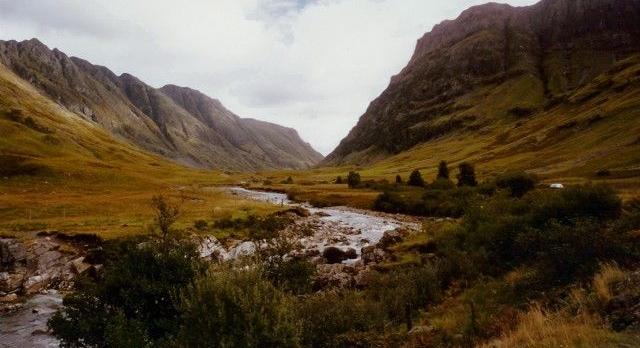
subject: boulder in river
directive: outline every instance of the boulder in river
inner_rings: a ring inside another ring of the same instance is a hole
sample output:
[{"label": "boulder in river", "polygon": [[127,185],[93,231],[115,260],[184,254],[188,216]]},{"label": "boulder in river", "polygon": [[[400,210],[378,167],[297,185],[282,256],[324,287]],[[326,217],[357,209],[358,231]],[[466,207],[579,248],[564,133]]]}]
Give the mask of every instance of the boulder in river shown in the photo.
[{"label": "boulder in river", "polygon": [[342,250],[336,247],[328,247],[323,250],[322,256],[325,259],[327,264],[338,264],[343,262],[343,261],[348,259],[348,257],[346,253]]}]

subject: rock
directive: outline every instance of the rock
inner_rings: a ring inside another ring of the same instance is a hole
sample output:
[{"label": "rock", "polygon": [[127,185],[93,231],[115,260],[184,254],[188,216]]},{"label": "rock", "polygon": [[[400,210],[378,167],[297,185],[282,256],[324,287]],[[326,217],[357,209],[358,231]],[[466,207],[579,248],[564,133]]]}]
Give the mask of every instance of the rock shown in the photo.
[{"label": "rock", "polygon": [[361,289],[366,287],[369,285],[371,277],[371,270],[367,268],[357,273],[354,278],[355,286]]},{"label": "rock", "polygon": [[220,242],[215,237],[211,236],[207,236],[197,241],[198,245],[198,251],[201,258],[219,261],[223,261],[229,258],[229,256],[227,252]]},{"label": "rock", "polygon": [[353,248],[348,248],[344,255],[348,259],[356,259],[358,258],[358,254],[356,250]]},{"label": "rock", "polygon": [[7,238],[2,238],[0,241],[0,267],[12,266],[14,264],[20,262],[24,262],[26,259],[26,249],[23,243],[17,239]]},{"label": "rock", "polygon": [[343,263],[341,262],[348,259],[348,258],[346,254],[343,250],[340,249],[335,247],[328,247],[323,250],[322,255],[328,264],[336,264]]},{"label": "rock", "polygon": [[316,277],[314,281],[314,289],[319,290],[324,290],[330,288],[337,288],[344,289],[353,287],[355,283],[354,278],[354,268],[341,264],[323,264],[317,266],[317,270]]},{"label": "rock", "polygon": [[392,245],[400,242],[410,233],[403,229],[394,229],[396,230],[386,231],[383,236],[378,243],[378,248],[386,249]]},{"label": "rock", "polygon": [[37,275],[30,277],[25,281],[23,285],[24,293],[28,295],[34,294],[44,289],[46,286],[50,277],[46,274],[42,275]]},{"label": "rock", "polygon": [[365,265],[373,263],[378,263],[383,261],[387,256],[387,252],[384,250],[376,246],[367,246],[369,247],[362,248],[361,252],[362,256],[361,257]]},{"label": "rock", "polygon": [[17,290],[22,286],[24,278],[24,272],[22,269],[21,271],[9,273],[10,272],[0,272],[0,291],[7,293],[13,292]]},{"label": "rock", "polygon": [[15,302],[19,299],[18,298],[17,294],[13,293],[12,293],[1,297],[0,298],[0,303],[10,303]]},{"label": "rock", "polygon": [[62,253],[56,250],[49,250],[40,256],[38,262],[38,271],[45,272],[55,267],[60,267],[64,263],[62,259],[63,257]]},{"label": "rock", "polygon": [[83,261],[86,259],[83,256],[71,261],[71,266],[74,272],[79,275],[83,274],[89,270],[91,269],[92,265],[89,264]]},{"label": "rock", "polygon": [[230,250],[228,254],[230,259],[237,259],[241,257],[248,256],[254,254],[256,250],[256,245],[252,242],[250,242],[246,241],[248,242],[243,242],[238,245]]}]

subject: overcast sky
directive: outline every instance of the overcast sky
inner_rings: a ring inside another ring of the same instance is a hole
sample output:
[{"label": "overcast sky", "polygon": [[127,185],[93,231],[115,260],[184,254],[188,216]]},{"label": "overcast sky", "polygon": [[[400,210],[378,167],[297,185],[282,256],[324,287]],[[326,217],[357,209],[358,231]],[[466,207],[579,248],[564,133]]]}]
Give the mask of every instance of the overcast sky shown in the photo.
[{"label": "overcast sky", "polygon": [[[385,89],[391,76],[399,72],[410,59],[417,39],[442,20],[454,18],[467,7],[483,3],[488,0],[173,0],[0,0],[0,38],[21,40],[36,37],[52,48],[56,47],[68,54],[108,67],[118,74],[128,72],[157,88],[170,83],[194,88],[220,100],[228,108],[240,116],[260,119],[296,128],[303,138],[324,154],[328,154],[356,123],[371,101]],[[532,4],[536,0],[511,0],[506,2],[515,6]]]}]

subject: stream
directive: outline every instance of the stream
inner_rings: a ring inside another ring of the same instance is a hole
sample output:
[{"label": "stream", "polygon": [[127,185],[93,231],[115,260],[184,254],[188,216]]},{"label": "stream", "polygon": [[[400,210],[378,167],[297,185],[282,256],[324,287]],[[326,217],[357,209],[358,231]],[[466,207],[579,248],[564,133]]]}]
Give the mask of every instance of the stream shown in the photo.
[{"label": "stream", "polygon": [[376,244],[383,237],[384,233],[401,227],[413,230],[419,230],[421,226],[419,221],[405,216],[392,215],[344,207],[337,207],[317,208],[305,203],[296,203],[288,199],[286,194],[282,193],[258,191],[237,187],[231,187],[227,189],[233,194],[244,198],[293,207],[299,206],[308,210],[311,214],[305,223],[313,229],[313,235],[299,240],[305,249],[315,249],[321,252],[328,247],[337,247],[344,251],[354,248],[359,258],[345,261],[345,263],[354,263],[360,258],[361,248]]},{"label": "stream", "polygon": [[[314,232],[309,236],[300,239],[304,249],[321,251],[330,246],[339,248],[343,250],[354,249],[359,256],[355,259],[344,261],[346,264],[358,262],[363,247],[376,244],[383,236],[385,232],[401,227],[412,229],[419,229],[421,225],[418,221],[403,217],[343,207],[316,208],[306,204],[296,203],[288,199],[286,194],[251,190],[239,187],[228,187],[223,189],[240,198],[293,207],[297,206],[305,208],[310,212],[310,216],[299,221]],[[59,343],[56,339],[47,333],[47,321],[55,311],[62,306],[62,295],[53,289],[44,293],[38,294],[31,297],[18,309],[10,313],[0,315],[0,347],[58,347]],[[243,254],[247,254],[253,251],[251,242],[243,242],[227,252],[225,259],[233,259]]]}]

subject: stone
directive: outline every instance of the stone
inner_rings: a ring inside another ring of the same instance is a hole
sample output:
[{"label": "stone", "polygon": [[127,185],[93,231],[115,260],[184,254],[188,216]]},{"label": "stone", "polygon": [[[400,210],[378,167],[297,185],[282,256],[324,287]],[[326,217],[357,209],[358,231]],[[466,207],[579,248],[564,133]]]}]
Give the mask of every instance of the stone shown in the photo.
[{"label": "stone", "polygon": [[198,251],[201,258],[219,261],[223,261],[229,258],[229,256],[227,252],[219,241],[215,237],[211,236],[207,236],[197,241],[198,247]]},{"label": "stone", "polygon": [[30,277],[24,282],[23,287],[25,294],[29,295],[37,293],[45,288],[50,277],[46,274],[44,275],[37,275]]},{"label": "stone", "polygon": [[348,248],[345,253],[345,257],[348,259],[356,259],[358,258],[358,254],[356,250],[353,248]]},{"label": "stone", "polygon": [[316,277],[314,281],[314,289],[318,290],[322,290],[330,288],[335,288],[344,289],[354,287],[354,270],[353,268],[343,264],[323,264],[317,266],[317,270]]},{"label": "stone", "polygon": [[79,275],[83,274],[91,269],[92,265],[89,264],[83,261],[86,259],[83,256],[71,261],[71,266],[74,272]]},{"label": "stone", "polygon": [[17,290],[22,286],[24,278],[24,272],[15,272],[11,273],[7,272],[0,272],[0,291],[7,293],[13,292]]},{"label": "stone", "polygon": [[348,258],[343,250],[340,249],[335,247],[328,247],[323,250],[322,255],[328,264],[336,264],[343,263],[341,262],[348,259]]},{"label": "stone", "polygon": [[400,242],[408,235],[408,231],[401,229],[394,229],[396,230],[386,231],[383,236],[378,243],[378,247],[383,249],[387,249],[390,245],[396,244]]},{"label": "stone", "polygon": [[18,262],[24,262],[26,259],[26,249],[23,243],[17,239],[7,238],[2,238],[0,241],[0,264],[5,266],[9,266],[14,264]]},{"label": "stone", "polygon": [[10,303],[15,302],[19,299],[18,298],[17,294],[13,293],[0,297],[0,303]]},{"label": "stone", "polygon": [[373,263],[378,263],[383,261],[387,256],[387,252],[384,250],[376,246],[367,246],[369,247],[362,248],[361,252],[363,261],[365,265]]}]

